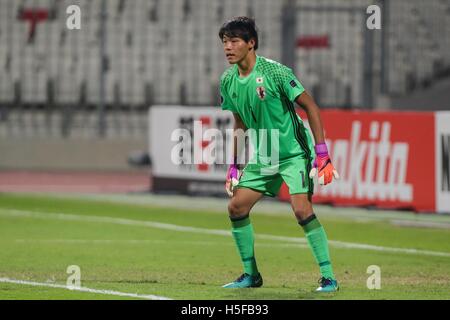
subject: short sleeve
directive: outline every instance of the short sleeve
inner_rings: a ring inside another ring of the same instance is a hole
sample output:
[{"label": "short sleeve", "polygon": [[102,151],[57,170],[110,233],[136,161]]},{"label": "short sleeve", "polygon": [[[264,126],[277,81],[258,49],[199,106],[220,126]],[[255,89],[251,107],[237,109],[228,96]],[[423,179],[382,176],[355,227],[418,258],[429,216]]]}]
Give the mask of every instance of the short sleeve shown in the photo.
[{"label": "short sleeve", "polygon": [[229,96],[228,92],[225,87],[224,82],[225,81],[221,81],[220,86],[220,101],[222,110],[228,110],[234,112],[236,112],[233,104],[232,101]]},{"label": "short sleeve", "polygon": [[292,70],[286,67],[284,67],[277,71],[279,74],[277,78],[279,86],[283,93],[289,100],[293,102],[297,97],[305,91],[303,86],[293,73]]}]

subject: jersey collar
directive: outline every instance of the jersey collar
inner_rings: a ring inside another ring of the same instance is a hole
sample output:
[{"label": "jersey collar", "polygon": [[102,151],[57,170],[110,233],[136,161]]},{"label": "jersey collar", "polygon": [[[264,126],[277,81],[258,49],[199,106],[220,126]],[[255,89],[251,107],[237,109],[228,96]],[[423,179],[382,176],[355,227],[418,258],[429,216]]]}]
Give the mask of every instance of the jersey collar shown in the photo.
[{"label": "jersey collar", "polygon": [[242,82],[247,82],[252,76],[255,72],[257,66],[260,59],[260,56],[256,55],[256,60],[251,72],[246,76],[245,77],[241,77],[236,63],[235,67],[235,71],[237,75],[237,79]]}]

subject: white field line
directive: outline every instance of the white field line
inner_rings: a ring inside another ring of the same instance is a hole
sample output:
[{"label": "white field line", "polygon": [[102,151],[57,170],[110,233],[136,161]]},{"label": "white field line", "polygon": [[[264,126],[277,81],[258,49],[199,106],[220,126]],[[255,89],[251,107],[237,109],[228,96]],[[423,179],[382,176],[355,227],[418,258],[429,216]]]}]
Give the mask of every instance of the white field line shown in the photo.
[{"label": "white field line", "polygon": [[[184,210],[208,210],[208,212],[213,212],[223,214],[229,200],[225,198],[193,197],[178,195],[156,195],[148,193],[143,195],[133,194],[93,194],[81,193],[77,194],[59,193],[53,193],[50,195],[65,199],[77,199],[115,203],[139,205],[146,205],[154,207],[180,208]],[[325,205],[316,204],[316,209],[320,216],[335,218],[339,219],[344,218],[359,221],[388,221],[392,220],[419,221],[426,221],[437,222],[441,225],[445,225],[450,229],[450,215],[442,214],[416,214],[411,211],[407,212],[401,212],[390,210],[370,210],[362,208],[340,207],[332,207]],[[252,210],[264,215],[275,216],[285,215],[292,217],[292,210],[289,202],[282,202],[268,199],[264,199],[258,202]],[[48,197],[49,193],[39,193],[41,196]]]},{"label": "white field line", "polygon": [[44,283],[28,281],[11,279],[7,278],[0,278],[0,283],[6,283],[36,286],[55,288],[65,289],[75,291],[86,292],[98,294],[118,296],[137,298],[141,299],[158,300],[171,300],[170,298],[154,295],[145,295],[115,291],[94,289],[85,287],[81,287],[69,286],[58,284]]},{"label": "white field line", "polygon": [[[20,243],[33,243],[68,244],[92,244],[109,245],[128,244],[133,245],[160,244],[177,243],[201,246],[234,246],[234,243],[227,241],[228,242],[212,241],[205,241],[201,240],[197,241],[171,240],[165,239],[142,240],[144,239],[134,240],[131,239],[127,240],[95,239],[17,239],[13,242]],[[266,247],[270,248],[277,247],[308,248],[308,245],[299,243],[255,243],[255,247]]]},{"label": "white field line", "polygon": [[[56,213],[46,213],[40,212],[9,209],[0,209],[0,216],[24,217],[57,220],[88,222],[108,223],[122,225],[148,227],[172,231],[225,236],[231,236],[230,230],[210,229],[195,227],[182,226],[171,224],[149,221],[136,220],[112,217],[92,216]],[[405,248],[388,247],[365,244],[346,242],[341,241],[329,240],[329,245],[338,248],[353,249],[410,254],[436,256],[450,257],[450,252],[444,252]],[[255,237],[261,239],[306,244],[307,240],[301,237],[278,236],[265,234],[256,234]]]}]

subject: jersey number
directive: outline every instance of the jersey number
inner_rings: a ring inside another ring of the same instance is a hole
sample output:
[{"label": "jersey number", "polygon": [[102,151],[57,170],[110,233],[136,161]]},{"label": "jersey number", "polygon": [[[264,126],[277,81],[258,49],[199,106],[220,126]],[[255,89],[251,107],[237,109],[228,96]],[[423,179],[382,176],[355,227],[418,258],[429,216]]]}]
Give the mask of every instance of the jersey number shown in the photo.
[{"label": "jersey number", "polygon": [[305,175],[304,171],[300,171],[300,173],[302,181],[302,188],[305,188],[306,186],[305,179]]}]

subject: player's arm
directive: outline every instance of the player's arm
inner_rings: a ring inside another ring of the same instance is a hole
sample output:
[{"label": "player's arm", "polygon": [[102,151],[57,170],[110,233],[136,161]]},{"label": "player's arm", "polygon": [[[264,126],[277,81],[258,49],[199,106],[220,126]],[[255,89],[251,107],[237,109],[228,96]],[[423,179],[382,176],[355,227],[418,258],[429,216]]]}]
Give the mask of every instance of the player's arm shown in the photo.
[{"label": "player's arm", "polygon": [[297,104],[304,109],[307,115],[310,127],[313,134],[314,138],[316,144],[320,144],[325,142],[323,130],[322,119],[321,121],[320,111],[318,106],[310,95],[305,91],[296,98]]},{"label": "player's arm", "polygon": [[[238,143],[238,136],[237,131],[241,129],[244,133],[247,129],[241,118],[238,113],[233,113],[234,118],[233,145],[233,159],[237,159],[237,156],[241,153],[243,145],[242,143]],[[237,150],[239,146],[240,150]],[[234,161],[237,163],[237,160]]]},{"label": "player's arm", "polygon": [[333,175],[336,179],[339,178],[338,173],[333,166],[330,159],[324,137],[323,125],[320,114],[320,109],[311,96],[305,91],[297,97],[295,101],[304,109],[307,115],[310,127],[315,140],[315,147],[316,157],[313,168],[310,172],[310,176],[311,178],[318,174],[319,184],[325,185],[331,183]]},{"label": "player's arm", "polygon": [[233,191],[234,187],[238,184],[239,180],[239,165],[237,160],[238,156],[242,150],[237,149],[243,147],[243,143],[238,143],[239,134],[237,134],[237,130],[243,130],[245,133],[246,127],[241,118],[238,114],[233,112],[234,119],[233,138],[233,145],[232,149],[233,151],[232,156],[231,163],[228,169],[226,177],[226,182],[225,187],[228,194],[231,198],[233,195]]}]

